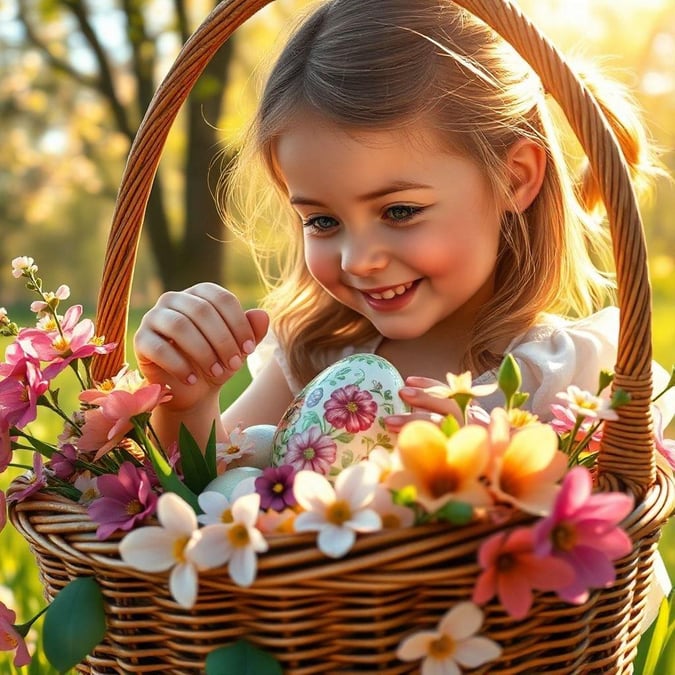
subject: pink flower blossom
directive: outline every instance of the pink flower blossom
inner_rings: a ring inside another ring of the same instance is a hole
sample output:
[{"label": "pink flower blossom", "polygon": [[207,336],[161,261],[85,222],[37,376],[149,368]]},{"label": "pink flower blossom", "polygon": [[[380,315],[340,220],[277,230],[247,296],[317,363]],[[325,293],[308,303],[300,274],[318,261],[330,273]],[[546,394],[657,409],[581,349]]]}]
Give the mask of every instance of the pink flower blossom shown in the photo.
[{"label": "pink flower blossom", "polygon": [[89,357],[95,354],[105,354],[113,350],[116,345],[112,343],[102,344],[95,338],[95,330],[93,322],[89,319],[80,320],[83,308],[79,305],[75,305],[67,310],[61,322],[61,333],[57,330],[46,331],[35,328],[27,328],[20,331],[16,341],[23,345],[29,345],[37,354],[40,360],[50,364],[45,370],[46,378],[51,379],[69,365],[72,361]]},{"label": "pink flower blossom", "polygon": [[22,359],[11,365],[11,373],[0,381],[0,417],[7,425],[22,428],[36,419],[38,400],[49,387],[49,383],[36,362],[24,355]]},{"label": "pink flower blossom", "polygon": [[533,601],[533,590],[551,591],[563,588],[571,583],[574,578],[574,572],[570,564],[551,555],[537,555],[534,550],[534,534],[531,528],[518,528],[508,532],[499,532],[483,542],[479,550],[478,559],[483,571],[477,579],[473,595],[473,601],[478,604],[484,604],[496,595],[510,616],[516,619],[523,619],[529,611]]},{"label": "pink flower blossom", "polygon": [[13,451],[12,446],[12,438],[10,435],[9,426],[7,422],[2,419],[2,414],[0,411],[0,473],[4,472],[7,468],[12,460]]},{"label": "pink flower blossom", "polygon": [[[576,415],[569,407],[559,404],[552,404],[550,408],[553,416],[550,425],[558,435],[563,435],[572,431],[576,423]],[[582,441],[587,435],[592,426],[597,425],[597,420],[584,420],[581,424],[575,436],[574,441],[578,443]],[[597,452],[602,438],[602,426],[598,426],[593,433],[589,442],[586,448],[588,452]]]},{"label": "pink flower blossom", "polygon": [[49,464],[56,477],[63,480],[67,480],[72,477],[76,470],[76,461],[78,456],[76,447],[72,444],[68,443],[63,445],[56,451],[51,456]]},{"label": "pink flower blossom", "polygon": [[291,436],[287,445],[287,452],[284,458],[284,464],[291,464],[297,471],[304,470],[309,470],[324,474],[327,474],[337,455],[337,444],[328,436],[323,434],[319,426],[313,426],[302,432]]},{"label": "pink flower blossom", "polygon": [[149,480],[144,471],[130,462],[124,462],[120,467],[118,474],[103,474],[97,478],[96,486],[101,496],[89,505],[88,512],[93,521],[98,522],[97,538],[102,540],[107,538],[117,530],[127,531],[133,528],[137,523],[155,512],[158,498],[151,488]]},{"label": "pink flower blossom", "polygon": [[654,425],[654,440],[657,451],[664,457],[671,469],[675,470],[675,440],[664,437],[664,431],[663,416],[661,411],[656,405],[652,405],[652,412]]},{"label": "pink flower blossom", "polygon": [[325,418],[330,424],[337,428],[344,428],[350,433],[356,433],[369,429],[372,425],[377,413],[377,404],[369,392],[360,389],[355,385],[351,384],[335,390],[324,404]]},{"label": "pink flower blossom", "polygon": [[13,493],[7,500],[11,502],[21,502],[31,495],[37,492],[47,485],[47,477],[44,471],[44,466],[42,456],[37,452],[33,452],[33,472],[27,476],[28,480],[28,485],[21,490]]},{"label": "pink flower blossom", "polygon": [[[67,285],[63,284],[58,287],[57,292],[49,292],[43,293],[47,301],[40,300],[32,302],[30,306],[31,311],[37,313],[44,312],[55,300],[59,301],[67,299],[70,295],[70,289]],[[53,306],[59,305],[57,301]]]},{"label": "pink flower blossom", "polygon": [[118,444],[127,433],[133,429],[132,418],[151,411],[170,396],[168,389],[162,385],[145,383],[133,392],[115,388],[108,393],[97,390],[86,390],[80,394],[80,400],[99,407],[85,411],[85,420],[78,446],[80,450],[96,451],[95,460],[99,459]]},{"label": "pink flower blossom", "polygon": [[0,601],[0,651],[12,651],[16,650],[13,662],[15,667],[22,667],[27,665],[31,662],[31,657],[27,649],[24,639],[16,629],[14,623],[16,619],[16,614]]},{"label": "pink flower blossom", "polygon": [[19,278],[22,276],[37,272],[38,268],[36,264],[34,264],[34,258],[27,256],[20,256],[15,258],[11,261],[12,269],[12,274],[14,278]]},{"label": "pink flower blossom", "polygon": [[633,498],[627,494],[615,492],[594,494],[590,472],[586,468],[578,466],[570,470],[565,477],[550,516],[541,520],[534,528],[534,545],[538,555],[553,556],[569,565],[574,571],[574,578],[556,590],[563,600],[573,603],[581,603],[587,601],[589,588],[609,587],[614,581],[616,573],[612,561],[629,553],[632,548],[631,540],[617,524],[630,512],[633,506]]}]

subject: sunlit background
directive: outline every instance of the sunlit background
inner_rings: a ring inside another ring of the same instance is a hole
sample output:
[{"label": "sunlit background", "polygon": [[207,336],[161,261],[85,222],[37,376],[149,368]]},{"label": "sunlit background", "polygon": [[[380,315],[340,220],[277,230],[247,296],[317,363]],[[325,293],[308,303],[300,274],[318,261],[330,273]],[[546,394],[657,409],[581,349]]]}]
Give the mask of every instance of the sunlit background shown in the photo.
[{"label": "sunlit background", "polygon": [[[108,226],[129,146],[150,97],[184,41],[215,4],[206,0],[148,0],[125,4],[119,1],[0,0],[0,272],[0,303],[14,315],[25,316],[25,289],[8,273],[12,257],[29,254],[38,260],[48,288],[66,282],[93,317]],[[277,0],[244,26],[197,85],[188,110],[181,114],[167,142],[157,181],[161,193],[151,208],[137,263],[132,300],[132,324],[166,286],[183,287],[198,274],[221,280],[252,305],[262,293],[246,251],[224,231],[211,204],[207,186],[218,170],[208,171],[224,141],[234,143],[255,102],[255,85],[268,53],[305,1]],[[614,76],[626,83],[641,105],[651,132],[663,151],[663,163],[675,175],[675,0],[520,0],[524,12],[573,61],[596,60]],[[654,354],[667,369],[675,362],[675,235],[675,188],[665,179],[659,182],[654,199],[643,206],[654,302]],[[0,536],[0,599],[18,610],[20,620],[27,620],[42,604],[35,566],[25,543],[8,526]],[[202,228],[212,259],[201,261],[199,249],[191,252],[184,233],[186,223]],[[674,535],[669,524],[661,550],[671,573],[675,575]],[[26,673],[52,674],[38,656]],[[0,672],[15,672],[11,662],[0,655]],[[126,4],[139,8],[137,15],[128,16],[121,7]],[[672,658],[662,673],[675,672]],[[194,190],[199,195],[190,202],[185,195]],[[191,157],[185,150],[194,146],[200,150]],[[3,475],[0,486],[5,487],[9,476]],[[186,174],[196,177],[188,187]]]}]

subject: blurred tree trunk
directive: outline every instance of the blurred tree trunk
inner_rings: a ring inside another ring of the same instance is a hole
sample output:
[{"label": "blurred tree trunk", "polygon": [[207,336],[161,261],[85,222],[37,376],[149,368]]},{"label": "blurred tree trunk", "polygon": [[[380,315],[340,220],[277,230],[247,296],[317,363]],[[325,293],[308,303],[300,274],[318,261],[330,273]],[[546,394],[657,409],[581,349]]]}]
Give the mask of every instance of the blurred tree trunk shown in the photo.
[{"label": "blurred tree trunk", "polygon": [[[105,3],[87,2],[83,0],[17,0],[17,17],[23,26],[27,44],[40,54],[45,64],[59,78],[67,77],[78,90],[86,90],[105,102],[110,112],[108,123],[131,143],[141,120],[159,83],[156,79],[159,39],[170,31],[182,45],[196,26],[189,25],[189,1],[172,0],[173,17],[162,17],[161,30],[149,12],[150,0],[118,0],[116,9]],[[167,199],[166,175],[160,164],[148,202],[144,228],[161,285],[165,289],[183,288],[202,280],[224,281],[224,246],[221,222],[209,186],[209,168],[218,149],[217,125],[221,114],[233,50],[231,39],[214,57],[197,83],[183,110],[185,142],[181,144],[183,156],[178,162],[183,174],[182,209],[170,211]],[[78,33],[77,55],[72,42],[53,38],[59,32],[52,30],[55,24],[71,28]],[[125,46],[115,45],[105,33],[107,24],[118,27],[121,13]],[[88,67],[81,67],[82,51],[86,47]],[[131,82],[135,95],[124,94],[123,90]]]}]

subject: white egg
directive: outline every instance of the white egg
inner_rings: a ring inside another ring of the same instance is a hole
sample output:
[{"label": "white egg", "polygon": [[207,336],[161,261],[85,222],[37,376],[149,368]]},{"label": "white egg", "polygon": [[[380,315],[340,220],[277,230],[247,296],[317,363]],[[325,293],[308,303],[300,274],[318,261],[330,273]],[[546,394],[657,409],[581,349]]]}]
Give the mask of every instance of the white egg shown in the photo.
[{"label": "white egg", "polygon": [[226,471],[208,483],[202,492],[213,491],[218,492],[224,496],[230,501],[239,496],[253,490],[244,489],[243,482],[247,480],[253,481],[262,474],[262,470],[256,467],[246,466],[230,468]]},{"label": "white egg", "polygon": [[355,354],[340,360],[317,375],[295,398],[284,415],[274,435],[272,457],[272,465],[292,464],[297,470],[308,469],[332,476],[346,467],[364,459],[374,447],[393,448],[397,437],[386,429],[384,417],[409,411],[408,406],[398,397],[398,391],[404,384],[402,377],[393,365],[385,359],[373,354]]}]

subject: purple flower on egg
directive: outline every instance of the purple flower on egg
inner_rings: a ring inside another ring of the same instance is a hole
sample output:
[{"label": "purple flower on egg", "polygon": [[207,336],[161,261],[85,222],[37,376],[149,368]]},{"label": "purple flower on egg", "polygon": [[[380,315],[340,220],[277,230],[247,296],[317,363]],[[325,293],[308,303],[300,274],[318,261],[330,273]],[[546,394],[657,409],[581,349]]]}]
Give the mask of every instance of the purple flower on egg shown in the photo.
[{"label": "purple flower on egg", "polygon": [[289,438],[287,445],[287,451],[284,458],[284,462],[294,467],[297,471],[304,470],[310,470],[323,474],[327,474],[337,455],[337,446],[333,439],[322,433],[319,426],[313,426],[302,432],[294,434]]},{"label": "purple flower on egg", "polygon": [[377,404],[372,395],[367,391],[361,390],[358,386],[351,384],[335,390],[324,404],[325,418],[330,424],[337,428],[343,428],[350,433],[356,433],[367,430],[372,426],[377,414]]}]

